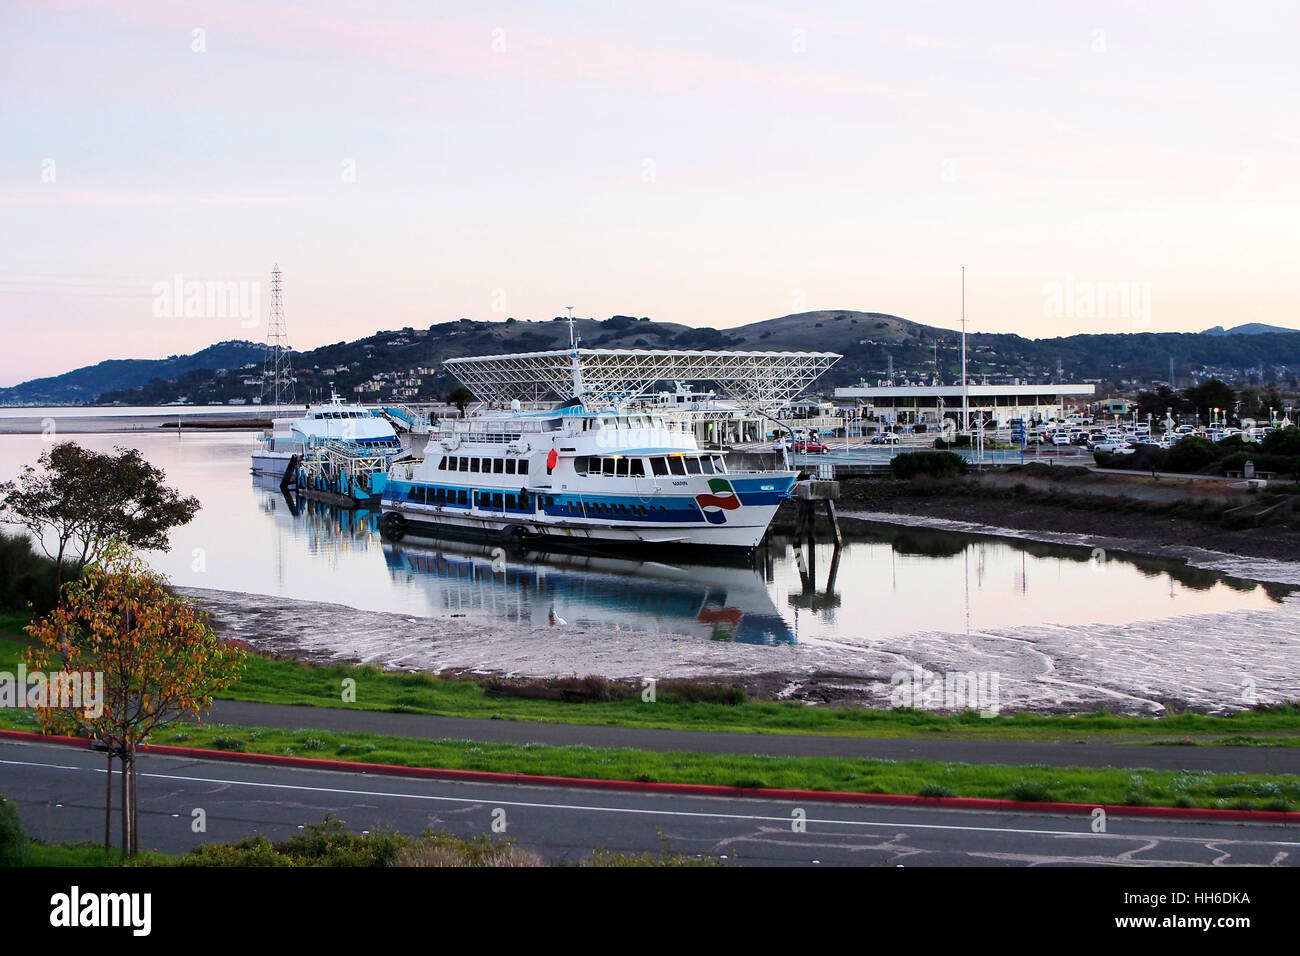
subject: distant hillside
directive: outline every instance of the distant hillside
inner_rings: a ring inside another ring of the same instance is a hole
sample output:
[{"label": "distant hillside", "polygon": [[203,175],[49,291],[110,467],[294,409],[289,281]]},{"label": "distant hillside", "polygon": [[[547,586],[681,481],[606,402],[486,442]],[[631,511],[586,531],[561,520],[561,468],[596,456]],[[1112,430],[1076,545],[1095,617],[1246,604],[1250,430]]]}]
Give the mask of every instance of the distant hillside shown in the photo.
[{"label": "distant hillside", "polygon": [[1297,332],[1298,330],[1284,327],[1259,323],[1248,323],[1228,329],[1218,326],[1204,330],[1203,335],[1217,336],[1228,335],[1251,335],[1275,333],[1280,333],[1284,334]]},{"label": "distant hillside", "polygon": [[197,369],[237,368],[245,363],[262,361],[263,346],[245,341],[225,341],[189,355],[179,355],[157,360],[125,359],[108,360],[56,376],[31,380],[9,388],[0,388],[0,404],[86,404],[94,402],[104,393],[116,390],[136,388],[154,379],[166,380]]},{"label": "distant hillside", "polygon": [[[1182,385],[1191,377],[1300,384],[1300,332],[1259,325],[1261,331],[1236,334],[1182,333],[1089,334],[1033,340],[1011,334],[971,333],[968,337],[968,369],[976,380],[1055,382],[1059,362],[1065,381],[1150,385],[1167,379],[1171,358]],[[849,310],[825,310],[784,316],[730,329],[698,328],[624,315],[574,320],[584,348],[795,350],[835,351],[845,357],[817,381],[820,391],[885,377],[892,366],[895,381],[957,381],[961,369],[960,333],[887,314]],[[441,366],[445,359],[466,355],[523,352],[567,348],[569,339],[568,322],[560,318],[541,321],[476,322],[468,319],[389,331],[294,354],[298,399],[321,400],[335,387],[345,396],[369,402],[394,399],[413,402],[443,399],[458,384]],[[258,371],[232,371],[251,361],[260,369],[261,345],[227,341],[198,353],[156,361],[114,361],[0,391],[0,401],[82,402],[152,404],[181,400],[197,404],[258,396]]]}]

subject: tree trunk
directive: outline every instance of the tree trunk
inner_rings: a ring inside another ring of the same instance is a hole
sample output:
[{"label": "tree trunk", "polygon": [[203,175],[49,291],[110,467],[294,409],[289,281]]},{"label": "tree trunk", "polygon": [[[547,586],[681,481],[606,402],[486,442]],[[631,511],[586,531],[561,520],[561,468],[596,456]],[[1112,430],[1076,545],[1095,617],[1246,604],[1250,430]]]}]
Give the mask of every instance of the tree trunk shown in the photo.
[{"label": "tree trunk", "polygon": [[129,856],[130,838],[129,789],[128,755],[124,747],[120,756],[122,765],[121,776],[121,844],[123,856]]},{"label": "tree trunk", "polygon": [[106,851],[111,851],[112,792],[113,753],[110,740],[107,759],[106,788],[105,823],[104,840],[104,847]]},{"label": "tree trunk", "polygon": [[131,855],[135,856],[139,853],[138,838],[139,829],[138,822],[138,768],[133,748],[131,766],[131,832],[132,836]]}]

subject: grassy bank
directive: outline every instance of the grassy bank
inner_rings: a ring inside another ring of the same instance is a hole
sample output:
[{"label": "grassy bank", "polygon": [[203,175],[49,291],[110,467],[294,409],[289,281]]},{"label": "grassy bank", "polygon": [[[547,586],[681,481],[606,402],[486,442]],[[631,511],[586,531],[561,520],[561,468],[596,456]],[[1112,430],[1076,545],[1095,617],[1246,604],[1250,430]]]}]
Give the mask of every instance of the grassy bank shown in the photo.
[{"label": "grassy bank", "polygon": [[[433,740],[305,729],[290,730],[210,724],[164,730],[153,743],[250,753],[321,758],[352,762],[601,779],[703,784],[752,788],[779,788],[1088,803],[1282,810],[1294,810],[1300,800],[1300,779],[1286,775],[1216,774],[1150,770],[969,764],[926,761],[654,752],[623,748],[493,743],[445,739]],[[19,711],[0,715],[6,725],[36,729],[30,712]]]},{"label": "grassy bank", "polygon": [[[535,854],[518,848],[511,839],[486,836],[462,838],[445,831],[428,830],[416,837],[384,829],[362,833],[348,832],[343,821],[328,815],[321,824],[307,825],[302,833],[276,843],[259,834],[234,843],[207,843],[182,854],[164,854],[147,850],[128,860],[118,851],[106,851],[101,845],[88,843],[51,844],[32,839],[14,854],[20,861],[9,860],[8,865],[35,867],[388,867],[539,867],[547,865]],[[679,853],[666,842],[658,853],[622,854],[597,849],[577,864],[581,866],[722,866],[716,858]]]},{"label": "grassy bank", "polygon": [[[1155,719],[1112,715],[1100,712],[1070,716],[1006,715],[984,718],[972,712],[946,716],[924,711],[810,707],[799,702],[745,701],[736,704],[684,698],[706,695],[710,685],[690,684],[678,695],[670,682],[653,703],[642,702],[640,687],[592,679],[591,684],[625,695],[620,699],[575,702],[493,695],[479,680],[441,677],[430,673],[387,672],[373,665],[316,665],[249,654],[246,673],[222,698],[241,701],[508,720],[692,730],[885,737],[938,737],[1067,741],[1093,739],[1258,745],[1300,745],[1300,706],[1286,705],[1216,717],[1184,713]],[[0,639],[0,670],[14,671],[26,645],[19,639]],[[355,703],[342,700],[345,681],[355,681]],[[728,687],[713,696],[737,699]]]}]

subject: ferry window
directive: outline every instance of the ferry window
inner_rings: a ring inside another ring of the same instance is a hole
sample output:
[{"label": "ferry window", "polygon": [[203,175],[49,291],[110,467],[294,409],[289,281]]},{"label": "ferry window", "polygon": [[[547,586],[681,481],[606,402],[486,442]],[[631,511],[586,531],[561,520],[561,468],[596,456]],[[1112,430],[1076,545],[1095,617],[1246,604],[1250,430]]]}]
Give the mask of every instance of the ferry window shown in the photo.
[{"label": "ferry window", "polygon": [[645,477],[644,460],[640,458],[635,458],[630,460],[630,475],[633,477]]},{"label": "ferry window", "polygon": [[628,477],[629,473],[629,460],[626,458],[618,458],[616,465],[616,473],[618,477]]},{"label": "ferry window", "polygon": [[690,456],[685,458],[686,469],[689,474],[701,474],[701,466],[700,459],[695,456]]},{"label": "ferry window", "polygon": [[712,456],[716,473],[722,474],[726,473],[725,468],[725,459],[721,456]]},{"label": "ferry window", "polygon": [[469,459],[471,472],[478,472],[479,468],[480,460],[476,458]]},{"label": "ferry window", "polygon": [[505,462],[505,474],[515,474],[515,469],[516,459],[507,459]]},{"label": "ferry window", "polygon": [[700,459],[700,464],[704,474],[714,474],[713,459],[711,456],[702,456]]},{"label": "ferry window", "polygon": [[628,509],[626,505],[620,504],[618,507],[621,515],[628,515]]},{"label": "ferry window", "polygon": [[494,459],[493,464],[493,473],[500,474],[504,473],[504,467],[505,463],[503,459]]},{"label": "ferry window", "polygon": [[518,463],[518,469],[517,474],[524,475],[528,474],[528,460],[520,460]]},{"label": "ferry window", "polygon": [[503,506],[503,493],[494,493],[492,496],[492,506],[496,509],[501,509]]},{"label": "ferry window", "polygon": [[457,490],[457,504],[464,506],[467,504],[468,499],[467,492],[463,489]]},{"label": "ferry window", "polygon": [[673,456],[668,459],[672,475],[686,475],[686,469],[681,456]]},{"label": "ferry window", "polygon": [[407,500],[414,502],[423,501],[422,489],[416,486],[412,486],[408,489]]},{"label": "ferry window", "polygon": [[615,469],[616,461],[612,458],[604,458],[602,461],[602,472],[603,476],[611,477],[615,475]]},{"label": "ferry window", "polygon": [[517,508],[516,496],[513,494],[505,494],[505,508],[508,510],[513,510]]},{"label": "ferry window", "polygon": [[586,475],[588,467],[588,458],[585,456],[578,456],[573,459],[573,466],[576,474],[581,475]]},{"label": "ferry window", "polygon": [[668,474],[668,468],[666,459],[660,456],[650,459],[653,475],[660,476]]},{"label": "ferry window", "polygon": [[440,458],[437,467],[438,470],[443,470],[446,466],[447,458],[444,456]]}]

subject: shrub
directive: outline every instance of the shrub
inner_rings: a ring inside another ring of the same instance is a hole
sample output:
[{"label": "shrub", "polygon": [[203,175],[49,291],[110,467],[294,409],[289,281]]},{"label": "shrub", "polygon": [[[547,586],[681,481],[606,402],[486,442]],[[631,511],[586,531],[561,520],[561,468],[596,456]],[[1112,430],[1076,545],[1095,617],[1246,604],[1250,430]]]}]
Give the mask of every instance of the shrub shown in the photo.
[{"label": "shrub", "polygon": [[1050,802],[1055,798],[1050,790],[1045,784],[1035,781],[1019,781],[1011,786],[1008,791],[1009,799],[1024,802]]},{"label": "shrub", "polygon": [[240,739],[231,737],[219,736],[212,739],[211,744],[215,749],[242,752],[246,751],[246,742]]},{"label": "shrub", "polygon": [[1165,468],[1166,452],[1158,446],[1146,444],[1137,446],[1134,452],[1129,457],[1128,467],[1135,470],[1147,471],[1160,470]]},{"label": "shrub", "polygon": [[956,797],[955,791],[948,787],[938,784],[931,783],[924,786],[918,791],[918,795],[922,797],[937,798]]},{"label": "shrub", "polygon": [[891,470],[896,477],[903,479],[924,475],[936,478],[950,478],[967,474],[967,462],[964,457],[948,451],[919,451],[895,455],[891,461]]},{"label": "shrub", "polygon": [[1229,471],[1243,472],[1247,462],[1253,462],[1256,471],[1274,472],[1280,474],[1294,474],[1300,466],[1300,458],[1291,458],[1280,455],[1264,454],[1242,450],[1233,453],[1222,459],[1219,464],[1221,470],[1225,473]]},{"label": "shrub", "polygon": [[1266,435],[1260,443],[1260,448],[1263,453],[1291,457],[1300,457],[1300,427],[1292,426],[1287,428],[1277,430]]},{"label": "shrub", "polygon": [[1220,450],[1212,443],[1205,439],[1194,436],[1186,436],[1174,444],[1166,453],[1164,467],[1169,471],[1194,474],[1220,458]]},{"label": "shrub", "polygon": [[182,866],[227,867],[285,867],[294,865],[293,861],[279,853],[271,842],[262,834],[231,844],[205,844],[193,848],[177,861]]},{"label": "shrub", "polygon": [[[37,552],[27,536],[0,531],[0,607],[26,612],[29,604],[39,615],[52,610],[55,604],[54,590],[55,562],[44,554]],[[74,563],[66,561],[62,580],[69,583],[78,577]]]},{"label": "shrub", "polygon": [[10,866],[22,864],[26,859],[29,847],[29,841],[15,805],[10,799],[0,796],[0,866]]},{"label": "shrub", "polygon": [[952,441],[947,441],[941,437],[936,439],[934,445],[935,449],[958,448],[964,447],[969,448],[972,443],[970,435],[956,435]]}]

